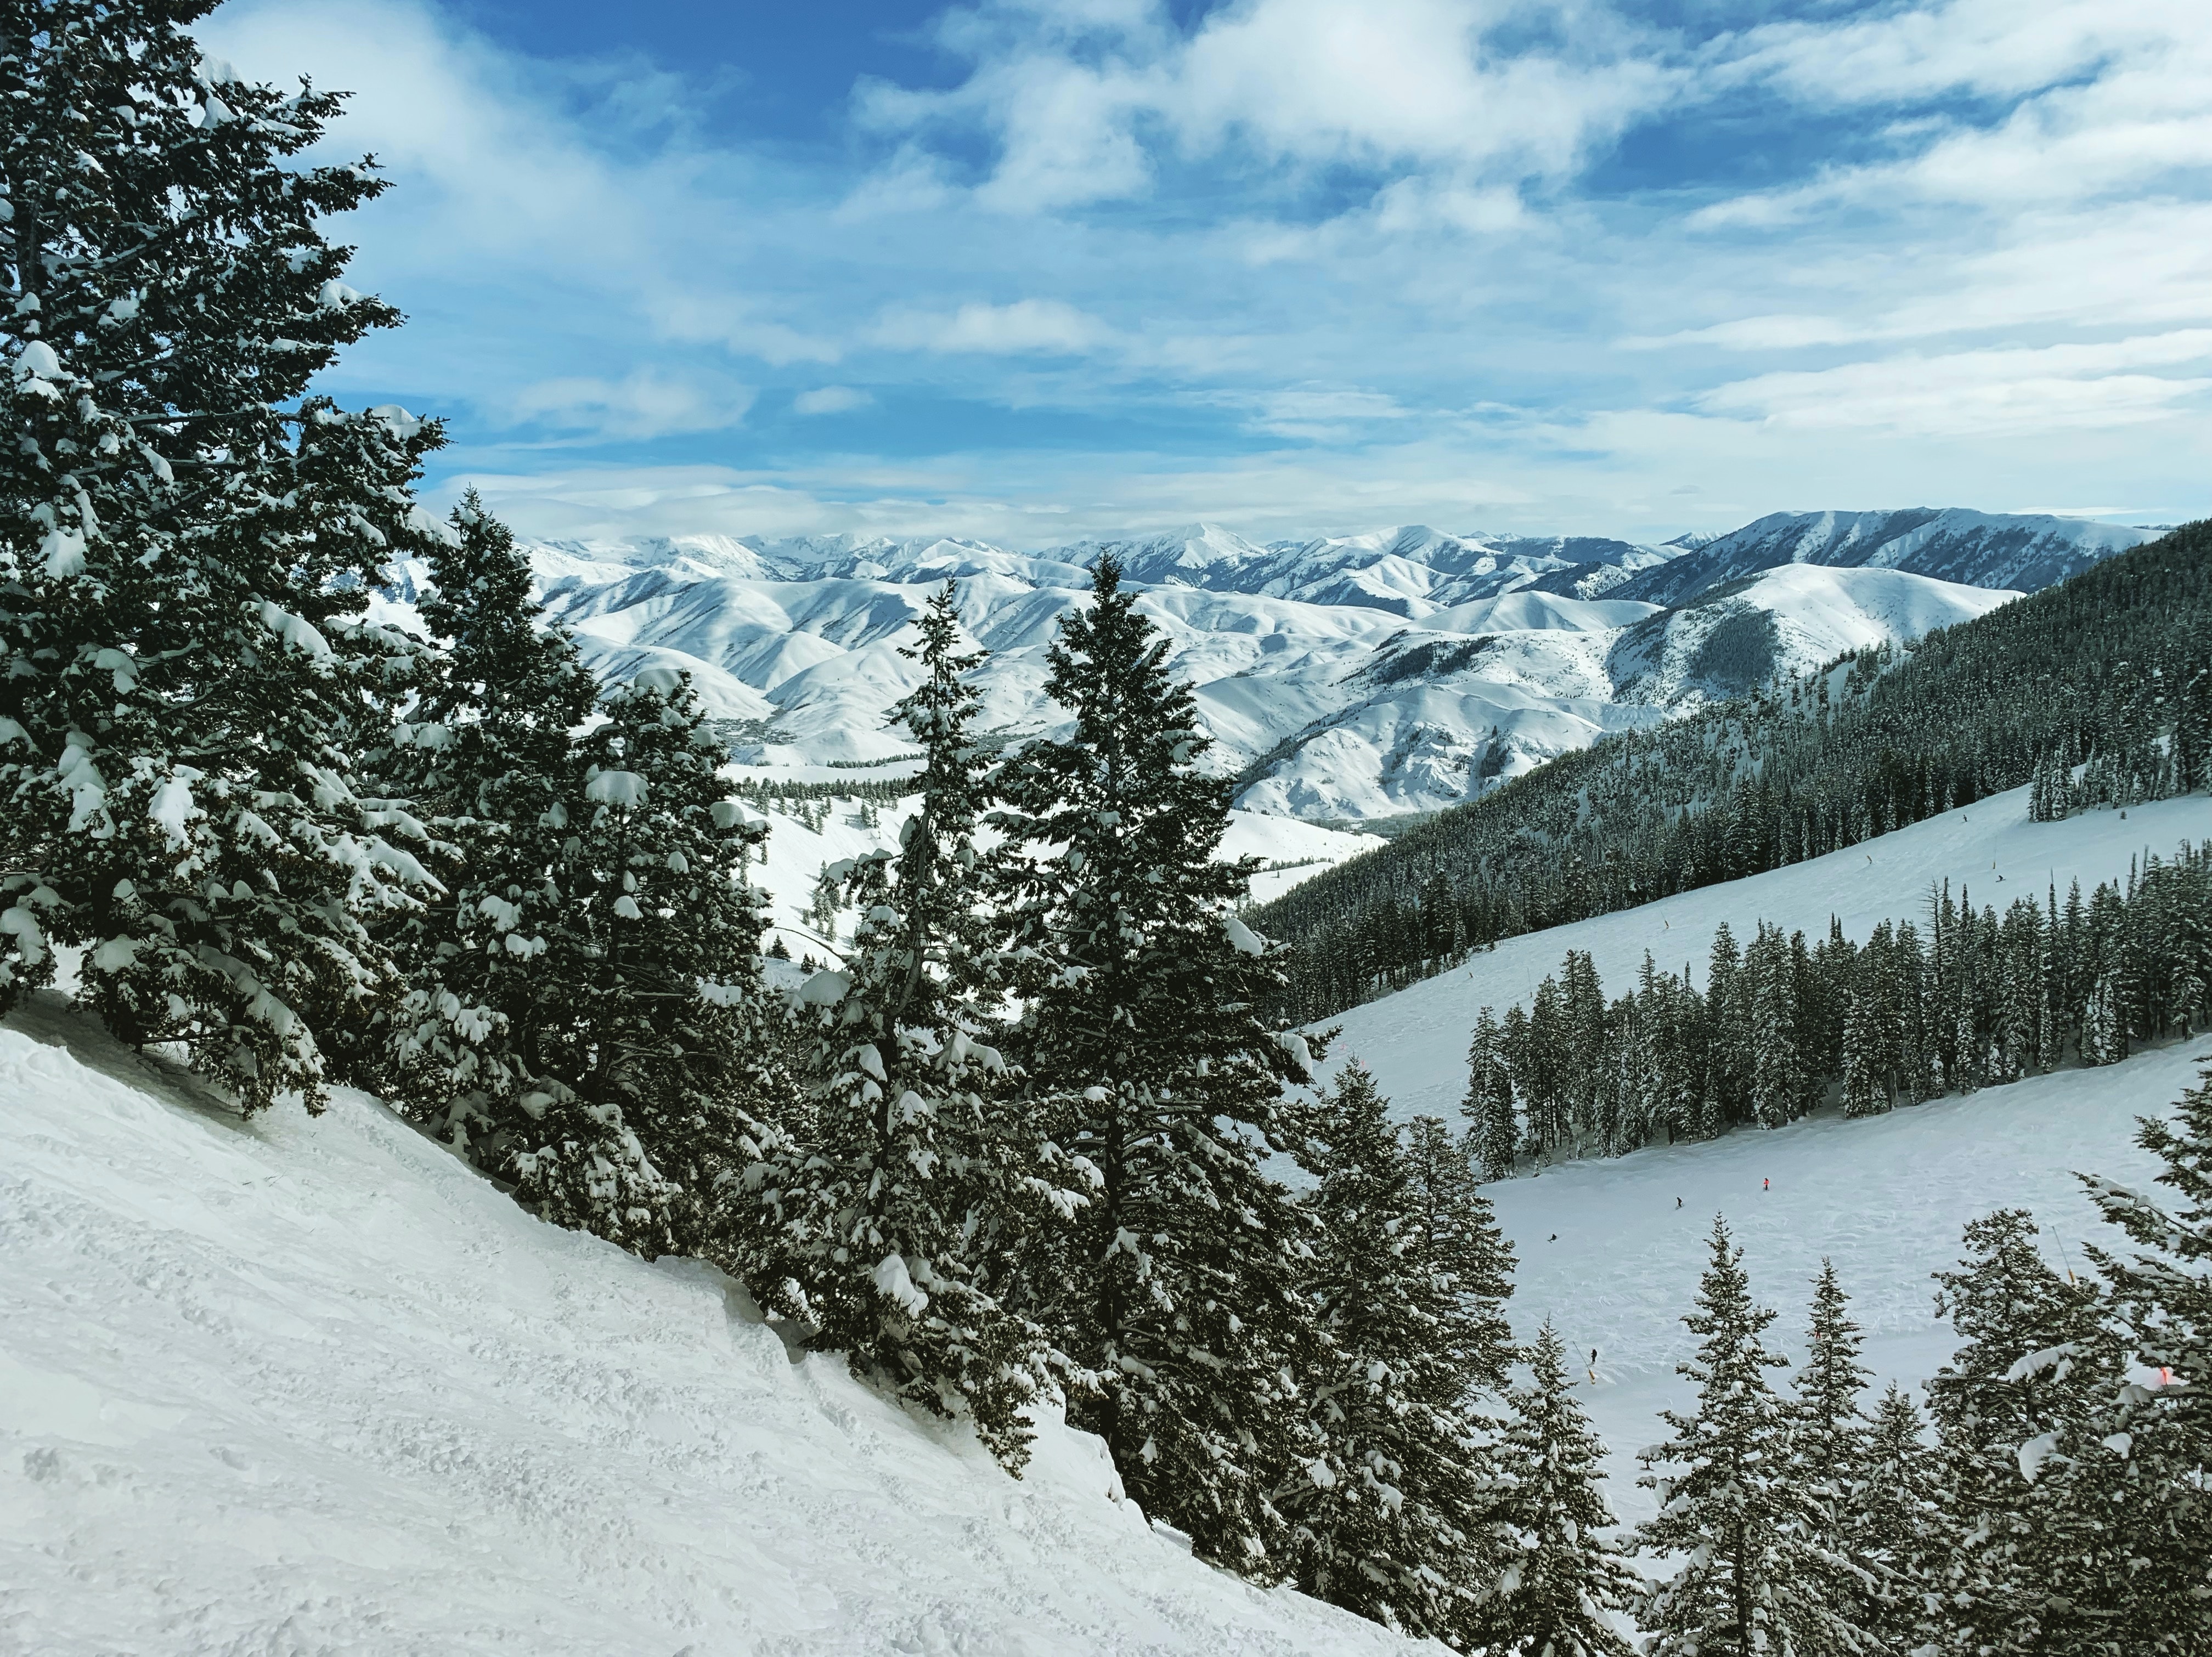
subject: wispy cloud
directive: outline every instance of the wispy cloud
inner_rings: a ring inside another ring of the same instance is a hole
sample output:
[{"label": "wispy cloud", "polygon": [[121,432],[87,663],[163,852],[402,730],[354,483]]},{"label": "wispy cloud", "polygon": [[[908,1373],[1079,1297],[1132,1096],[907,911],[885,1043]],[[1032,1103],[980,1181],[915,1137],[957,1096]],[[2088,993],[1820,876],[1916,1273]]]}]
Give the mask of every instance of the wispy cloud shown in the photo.
[{"label": "wispy cloud", "polygon": [[246,72],[352,88],[332,153],[376,152],[398,187],[343,228],[372,284],[414,318],[348,358],[336,388],[433,406],[454,416],[442,488],[477,477],[538,531],[912,527],[1021,539],[1207,516],[1268,531],[1406,519],[1667,534],[1782,506],[2045,498],[2137,501],[2165,517],[2212,508],[2203,431],[2212,313],[2212,39],[2191,0],[1923,0],[1741,27],[1657,22],[1602,0],[1231,0],[1183,24],[1158,0],[981,0],[941,12],[927,33],[952,72],[912,85],[864,77],[820,142],[754,128],[673,70],[535,58],[495,44],[430,0],[231,0],[204,27]]}]

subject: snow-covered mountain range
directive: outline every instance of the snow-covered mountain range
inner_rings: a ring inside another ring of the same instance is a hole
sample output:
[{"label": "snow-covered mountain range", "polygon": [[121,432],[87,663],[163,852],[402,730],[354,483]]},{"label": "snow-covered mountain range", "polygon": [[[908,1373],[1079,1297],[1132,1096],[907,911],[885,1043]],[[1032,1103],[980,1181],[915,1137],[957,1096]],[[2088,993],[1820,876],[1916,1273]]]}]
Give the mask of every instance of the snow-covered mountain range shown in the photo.
[{"label": "snow-covered mountain range", "polygon": [[1611,730],[1646,723],[1819,664],[1843,650],[1954,623],[2151,537],[2145,530],[2051,517],[1923,510],[1772,515],[1724,536],[1644,544],[1595,537],[1454,534],[1419,526],[1260,544],[1213,524],[1148,538],[1094,540],[1028,554],[964,539],[677,537],[622,543],[554,542],[532,546],[546,606],[574,631],[595,668],[617,678],[653,665],[690,670],[743,762],[775,769],[896,763],[906,747],[884,715],[915,679],[899,649],[932,589],[956,579],[968,628],[993,656],[981,674],[988,725],[1013,737],[1051,729],[1059,716],[1041,690],[1056,619],[1087,599],[1090,567],[1111,550],[1190,680],[1245,809],[1322,821],[1376,819],[1451,805]]}]

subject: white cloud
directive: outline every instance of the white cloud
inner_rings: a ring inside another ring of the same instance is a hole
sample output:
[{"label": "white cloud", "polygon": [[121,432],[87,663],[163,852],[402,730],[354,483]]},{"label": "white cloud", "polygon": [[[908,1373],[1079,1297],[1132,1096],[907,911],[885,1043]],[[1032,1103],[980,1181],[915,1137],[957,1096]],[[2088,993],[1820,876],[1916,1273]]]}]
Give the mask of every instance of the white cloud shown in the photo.
[{"label": "white cloud", "polygon": [[1097,318],[1058,300],[1024,299],[1004,305],[973,301],[946,313],[901,309],[886,313],[873,331],[876,343],[896,349],[922,350],[944,354],[1022,355],[1083,355],[1109,344],[1113,331]]},{"label": "white cloud", "polygon": [[867,391],[847,386],[832,385],[807,391],[794,396],[792,403],[793,411],[804,416],[828,415],[850,411],[871,405],[875,398]]},{"label": "white cloud", "polygon": [[615,382],[591,377],[572,376],[542,380],[522,388],[512,399],[511,412],[517,422],[540,423],[562,429],[590,431],[614,440],[639,440],[683,433],[722,429],[740,423],[755,398],[750,388],[726,385],[712,386],[667,378],[642,369]]},{"label": "white cloud", "polygon": [[[975,73],[959,87],[942,93],[871,84],[859,102],[863,118],[878,130],[917,135],[943,125],[982,129],[997,145],[997,163],[975,192],[981,204],[1010,213],[1047,211],[1146,194],[1166,161],[1182,159],[1304,170],[1343,165],[1392,173],[1411,168],[1440,174],[1437,203],[1468,203],[1486,227],[1498,218],[1486,197],[1524,180],[1559,179],[1683,81],[1683,72],[1634,51],[1638,39],[1612,10],[1589,0],[1541,6],[1501,0],[1244,0],[1213,12],[1188,37],[1167,24],[1157,6],[1098,6],[1085,17],[1009,4],[961,14],[944,41],[975,59]],[[1549,36],[1551,46],[1500,49],[1492,41],[1511,31]]]},{"label": "white cloud", "polygon": [[1930,358],[1902,357],[1809,372],[1778,372],[1723,385],[1698,398],[1700,408],[1719,414],[1747,414],[1791,426],[1822,428],[1873,428],[1909,434],[2039,433],[2145,423],[2204,403],[2212,378],[2152,373],[2192,365],[2212,366],[2212,330],[2191,330],[2103,343],[1963,352]]}]

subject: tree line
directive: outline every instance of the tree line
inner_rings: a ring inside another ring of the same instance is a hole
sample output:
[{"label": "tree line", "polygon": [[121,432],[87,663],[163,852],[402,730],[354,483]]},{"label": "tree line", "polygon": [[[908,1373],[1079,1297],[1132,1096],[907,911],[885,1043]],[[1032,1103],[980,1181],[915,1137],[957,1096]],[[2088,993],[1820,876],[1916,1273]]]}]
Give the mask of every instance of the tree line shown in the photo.
[{"label": "tree line", "polygon": [[2032,782],[2039,817],[2212,787],[2212,524],[2196,524],[2108,560],[2062,583],[1905,646],[1886,645],[1847,655],[1820,672],[1653,729],[1617,734],[1549,762],[1293,889],[1256,911],[1255,925],[1299,946],[1286,1011],[1310,1022],[1441,971],[1488,943],[1811,859]]},{"label": "tree line", "polygon": [[1724,921],[1714,933],[1702,992],[1686,963],[1679,974],[1658,968],[1647,951],[1633,989],[1608,1001],[1589,954],[1573,950],[1537,987],[1527,1009],[1480,1010],[1469,1047],[1468,1099],[1486,1179],[1504,1178],[1528,1162],[1626,1152],[1656,1139],[1706,1138],[1742,1124],[1777,1126],[1815,1108],[1838,1091],[1846,1115],[1862,1116],[2047,1071],[2072,1058],[2091,1065],[2118,1062],[2137,1044],[2194,1032],[2212,1011],[2212,847],[2183,844],[2170,861],[2149,853],[2085,898],[2076,880],[2062,904],[2057,891],[1979,908],[1945,884],[1929,892],[1922,921],[1881,922],[1857,945],[1835,923],[1817,944],[1762,920],[1742,948]]}]

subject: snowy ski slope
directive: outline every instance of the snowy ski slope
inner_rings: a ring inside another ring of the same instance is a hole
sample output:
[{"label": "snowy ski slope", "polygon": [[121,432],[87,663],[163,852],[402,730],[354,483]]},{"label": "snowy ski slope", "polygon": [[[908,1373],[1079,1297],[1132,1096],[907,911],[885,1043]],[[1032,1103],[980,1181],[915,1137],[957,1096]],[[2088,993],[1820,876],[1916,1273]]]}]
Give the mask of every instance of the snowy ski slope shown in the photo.
[{"label": "snowy ski slope", "polygon": [[1407,1648],[1379,1628],[1286,1592],[1263,1593],[1193,1561],[1120,1501],[1099,1441],[1048,1426],[1024,1480],[1009,1480],[963,1435],[906,1417],[854,1383],[837,1358],[793,1360],[736,1286],[694,1265],[648,1266],[592,1239],[544,1225],[370,1100],[343,1094],[319,1121],[284,1108],[248,1125],[94,1034],[48,998],[0,1029],[0,1650],[57,1657],[358,1654],[362,1657],[869,1654],[1327,1654],[1328,1657]]},{"label": "snowy ski slope", "polygon": [[2168,858],[2180,842],[2212,837],[2212,801],[2199,794],[2045,824],[2027,822],[2025,787],[1817,859],[1588,920],[1505,940],[1450,972],[1341,1014],[1336,1057],[1360,1056],[1402,1114],[1453,1114],[1464,1090],[1467,1041],[1480,1006],[1528,1004],[1542,977],[1556,972],[1568,949],[1589,951],[1610,998],[1630,989],[1645,950],[1670,971],[1689,965],[1700,986],[1715,928],[1725,920],[1742,945],[1760,919],[1821,938],[1834,915],[1856,943],[1883,920],[1924,920],[1923,902],[1932,883],[1948,879],[1977,902],[2003,908],[2019,895],[2043,899],[2053,878],[2062,903],[2071,879],[2080,878],[2085,895],[2099,882],[2125,876],[2130,859],[2148,852]]},{"label": "snowy ski slope", "polygon": [[[1634,1488],[1634,1451],[1664,1436],[1656,1412],[1687,1401],[1672,1369],[1694,1345],[1679,1320],[1694,1295],[1713,1216],[1724,1212],[1742,1245],[1756,1294],[1783,1314],[1769,1334],[1778,1350],[1799,1357],[1810,1278],[1832,1256],[1869,1336],[1867,1359],[1885,1380],[1923,1381],[1949,1356],[1953,1336],[1933,1318],[1931,1272],[1956,1259],[1960,1228],[1972,1216],[2010,1205],[2035,1211],[2054,1263],[2083,1270],[2082,1241],[2104,1231],[2073,1175],[2085,1170],[2143,1181],[2155,1167],[2131,1142],[2137,1116],[2162,1113],[2212,1058],[2212,1036],[2144,1053],[2107,1070],[2073,1069],[1856,1122],[1827,1112],[1775,1131],[1740,1130],[1717,1140],[1560,1165],[1488,1187],[1520,1262],[1512,1320],[1525,1338],[1549,1315],[1580,1358],[1600,1355],[1582,1397],[1612,1452],[1612,1497],[1625,1519],[1649,1512],[1648,1494]],[[1425,1111],[1456,1122],[1468,1033],[1479,1006],[1524,1001],[1570,947],[1589,951],[1611,996],[1629,988],[1646,949],[1674,970],[1689,962],[1699,983],[1714,927],[1723,920],[1745,941],[1759,918],[1823,934],[1833,913],[1857,942],[1881,920],[1914,916],[1931,882],[1946,879],[2001,908],[2014,896],[2124,877],[2130,858],[2212,835],[2212,803],[2199,796],[2031,824],[2021,789],[1814,861],[1503,943],[1454,972],[1346,1013],[1334,1063],[1357,1053],[1376,1074],[1401,1119]]]}]

